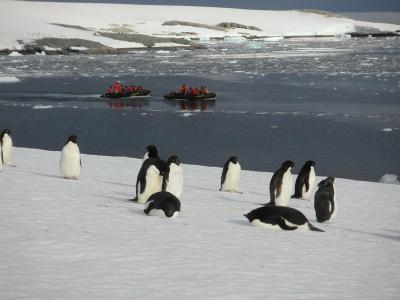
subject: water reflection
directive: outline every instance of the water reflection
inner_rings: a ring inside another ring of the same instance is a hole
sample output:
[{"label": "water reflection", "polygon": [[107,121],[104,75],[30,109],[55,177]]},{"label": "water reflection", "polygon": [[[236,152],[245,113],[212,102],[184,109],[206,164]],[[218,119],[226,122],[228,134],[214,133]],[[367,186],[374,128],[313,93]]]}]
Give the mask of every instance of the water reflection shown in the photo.
[{"label": "water reflection", "polygon": [[125,100],[108,100],[107,102],[108,106],[112,109],[118,109],[131,108],[135,108],[135,109],[149,106],[149,100],[128,99],[127,99]]},{"label": "water reflection", "polygon": [[187,111],[206,111],[213,110],[215,106],[215,101],[195,100],[165,100],[169,105],[175,107],[176,110]]}]

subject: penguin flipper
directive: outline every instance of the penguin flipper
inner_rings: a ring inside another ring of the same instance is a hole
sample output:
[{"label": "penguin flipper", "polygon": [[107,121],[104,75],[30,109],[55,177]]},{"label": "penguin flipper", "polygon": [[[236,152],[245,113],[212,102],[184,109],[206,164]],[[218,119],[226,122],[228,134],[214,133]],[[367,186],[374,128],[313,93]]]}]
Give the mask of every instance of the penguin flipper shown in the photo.
[{"label": "penguin flipper", "polygon": [[283,219],[282,217],[278,219],[277,224],[279,225],[281,229],[286,230],[295,230],[299,227],[295,226],[297,227],[290,226],[286,224],[285,219]]},{"label": "penguin flipper", "polygon": [[309,222],[308,225],[309,225],[309,229],[312,231],[324,232],[324,230],[322,230],[314,226]]}]

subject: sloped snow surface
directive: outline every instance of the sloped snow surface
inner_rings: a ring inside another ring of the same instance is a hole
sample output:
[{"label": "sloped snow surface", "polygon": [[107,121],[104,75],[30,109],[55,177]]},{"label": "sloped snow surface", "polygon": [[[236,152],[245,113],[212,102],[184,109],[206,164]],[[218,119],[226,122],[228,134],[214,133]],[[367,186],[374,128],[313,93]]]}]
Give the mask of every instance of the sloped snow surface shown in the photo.
[{"label": "sloped snow surface", "polygon": [[336,190],[339,209],[336,219],[330,224],[316,224],[312,202],[291,199],[290,205],[302,211],[312,223],[326,232],[291,232],[263,229],[251,226],[242,215],[268,201],[267,187],[272,173],[242,171],[241,183],[242,195],[218,192],[221,168],[184,165],[184,187],[181,216],[174,220],[145,216],[142,206],[126,200],[134,196],[134,184],[142,160],[122,157],[82,156],[82,175],[80,180],[64,180],[58,176],[59,152],[15,148],[14,152],[13,167],[5,167],[0,174],[0,298],[6,299],[252,299],[395,299],[399,294],[399,214],[400,186],[336,179]]}]

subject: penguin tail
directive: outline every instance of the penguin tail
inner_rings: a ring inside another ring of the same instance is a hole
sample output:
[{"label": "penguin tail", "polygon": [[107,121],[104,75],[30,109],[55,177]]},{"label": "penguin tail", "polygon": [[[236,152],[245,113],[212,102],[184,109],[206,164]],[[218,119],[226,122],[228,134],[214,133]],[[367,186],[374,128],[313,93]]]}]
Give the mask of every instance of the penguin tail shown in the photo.
[{"label": "penguin tail", "polygon": [[244,214],[243,216],[247,218],[248,219],[249,219],[248,214]]},{"label": "penguin tail", "polygon": [[310,223],[309,224],[309,229],[312,231],[324,232],[324,230],[322,230],[314,226]]}]

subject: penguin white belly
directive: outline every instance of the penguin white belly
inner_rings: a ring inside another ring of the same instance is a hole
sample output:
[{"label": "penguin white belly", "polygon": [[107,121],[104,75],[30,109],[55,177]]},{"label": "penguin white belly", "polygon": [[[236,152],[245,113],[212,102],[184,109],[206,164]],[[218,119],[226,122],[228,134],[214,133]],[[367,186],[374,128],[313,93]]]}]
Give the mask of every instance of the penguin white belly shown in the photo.
[{"label": "penguin white belly", "polygon": [[[336,197],[336,193],[334,185],[333,184],[334,198],[333,196],[334,201],[333,199],[334,203],[334,209],[331,215],[329,220],[328,221],[328,222],[332,221],[335,217],[337,212],[337,206]],[[331,203],[330,205],[330,211],[331,209]]]},{"label": "penguin white belly", "polygon": [[1,155],[2,151],[1,142],[0,144],[0,172],[2,169],[2,164],[3,166]]},{"label": "penguin white belly", "polygon": [[182,193],[183,187],[183,174],[181,166],[176,165],[175,163],[171,163],[170,168],[169,179],[167,183],[166,191],[171,193],[179,199]]},{"label": "penguin white belly", "polygon": [[316,176],[314,168],[311,165],[311,167],[309,175],[309,189],[310,190],[306,191],[306,187],[307,186],[303,185],[302,192],[302,199],[305,199],[309,200],[311,199],[311,195],[314,189],[315,184],[316,180]]},{"label": "penguin white belly", "polygon": [[297,228],[293,230],[300,231],[307,231],[309,230],[309,226],[308,223],[307,223],[300,225],[294,224],[289,221],[285,219],[283,219],[286,225],[290,227],[295,227]]},{"label": "penguin white belly", "polygon": [[149,158],[148,153],[147,151],[143,157],[143,161],[142,159],[143,162],[147,159]]},{"label": "penguin white belly", "polygon": [[222,185],[222,189],[223,191],[234,192],[239,192],[240,174],[241,168],[239,163],[235,164],[231,162],[229,164],[228,170],[226,174],[224,183]]},{"label": "penguin white belly", "polygon": [[175,211],[173,215],[172,216],[168,218],[165,213],[162,209],[152,209],[149,213],[150,216],[156,216],[170,219],[177,218],[179,215],[179,211]]},{"label": "penguin white belly", "polygon": [[69,142],[63,147],[61,155],[60,164],[60,175],[65,178],[70,179],[78,179],[80,175],[81,166],[80,163],[80,154],[79,149],[77,145],[71,142]]},{"label": "penguin white belly", "polygon": [[263,228],[276,229],[280,229],[279,225],[273,225],[269,223],[266,223],[262,222],[258,219],[255,219],[250,223],[254,226]]},{"label": "penguin white belly", "polygon": [[278,206],[286,206],[292,194],[292,191],[293,185],[291,172],[289,167],[289,169],[284,173],[282,180],[282,184],[280,196],[275,199],[275,205]]},{"label": "penguin white belly", "polygon": [[4,134],[3,139],[2,149],[3,155],[3,164],[5,165],[9,165],[11,162],[12,146],[13,146],[11,137],[7,134]]},{"label": "penguin white belly", "polygon": [[[146,173],[146,179],[145,189],[142,194],[138,194],[138,203],[145,204],[148,199],[151,195],[162,190],[162,184],[163,178],[160,174],[157,168],[153,165],[151,165],[148,169]],[[139,191],[140,193],[140,188]]]}]

